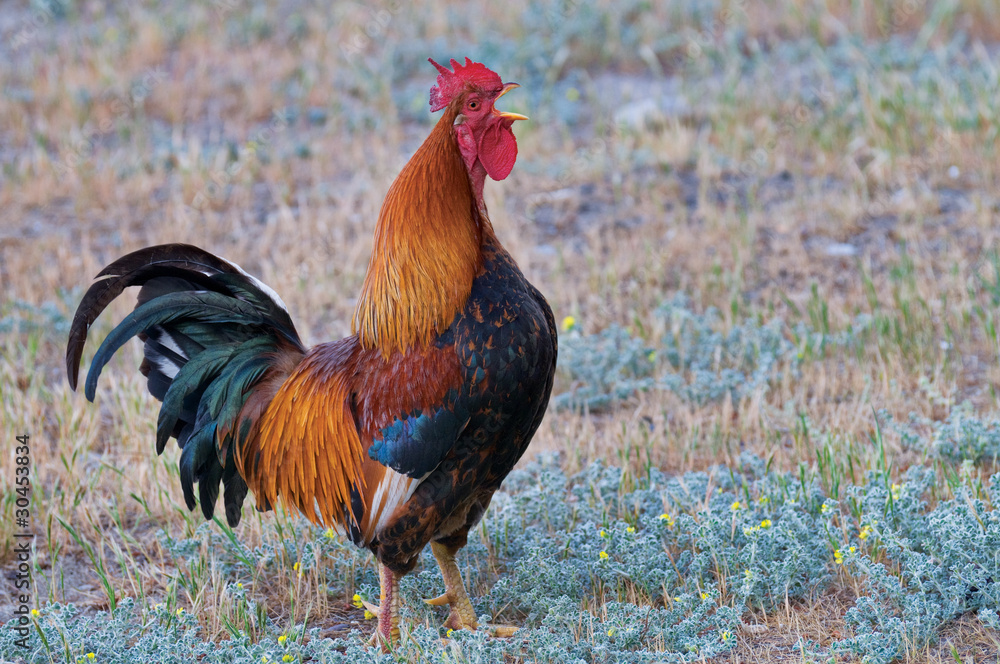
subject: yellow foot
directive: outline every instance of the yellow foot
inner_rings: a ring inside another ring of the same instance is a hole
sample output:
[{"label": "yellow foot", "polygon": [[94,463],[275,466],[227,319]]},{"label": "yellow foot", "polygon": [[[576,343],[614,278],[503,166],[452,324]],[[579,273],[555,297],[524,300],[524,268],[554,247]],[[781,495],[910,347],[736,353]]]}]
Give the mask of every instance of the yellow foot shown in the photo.
[{"label": "yellow foot", "polygon": [[475,630],[478,626],[476,615],[464,586],[459,569],[455,561],[455,550],[450,549],[437,542],[431,542],[431,549],[440,567],[445,585],[445,593],[438,597],[425,601],[429,604],[435,606],[449,605],[449,615],[444,624],[445,628],[454,630],[463,629]]},{"label": "yellow foot", "polygon": [[519,628],[515,626],[507,625],[488,625],[487,629],[492,636],[500,638],[509,638],[515,635]]},{"label": "yellow foot", "polygon": [[[485,625],[480,625],[477,629],[483,629],[491,636],[497,638],[509,638],[515,635],[520,628],[515,626],[507,625],[496,625],[489,624]],[[449,632],[455,628],[449,628]]]},{"label": "yellow foot", "polygon": [[424,602],[432,606],[450,606],[449,615],[443,625],[446,629],[453,630],[468,629],[474,631],[479,627],[475,613],[467,596],[454,597],[447,592],[440,596],[430,599],[425,599]]},{"label": "yellow foot", "polygon": [[[475,612],[467,593],[455,559],[456,549],[451,549],[437,542],[431,542],[431,548],[441,570],[446,589],[444,594],[424,601],[433,606],[449,606],[449,615],[443,626],[450,630],[466,629],[475,630],[479,628]],[[517,627],[505,625],[488,625],[484,627],[492,637],[509,638],[517,631]]]}]

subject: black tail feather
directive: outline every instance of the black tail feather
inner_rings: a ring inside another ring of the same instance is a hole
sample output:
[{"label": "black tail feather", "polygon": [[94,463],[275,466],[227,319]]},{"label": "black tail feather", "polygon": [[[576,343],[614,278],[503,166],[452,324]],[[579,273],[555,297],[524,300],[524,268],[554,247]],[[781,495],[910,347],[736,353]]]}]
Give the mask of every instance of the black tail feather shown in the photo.
[{"label": "black tail feather", "polygon": [[[72,322],[67,346],[66,363],[70,386],[76,389],[83,350],[89,328],[104,309],[129,286],[144,286],[154,280],[146,294],[140,293],[139,305],[167,293],[196,290],[193,286],[242,299],[262,308],[261,314],[267,316],[281,334],[291,342],[301,345],[291,319],[283,307],[264,291],[265,286],[237,266],[192,245],[180,244],[169,244],[140,249],[116,260],[103,269],[82,299]],[[243,293],[238,297],[231,288],[231,284],[240,284]],[[185,287],[177,282],[187,282]]]},{"label": "black tail feather", "polygon": [[[211,518],[222,483],[227,521],[234,527],[239,521],[247,486],[236,470],[233,440],[238,429],[236,420],[248,396],[284,354],[300,355],[305,351],[282,302],[268,287],[229,262],[190,245],[174,244],[147,248],[126,255],[105,268],[84,296],[72,322],[66,353],[67,372],[70,384],[75,390],[88,330],[103,310],[129,286],[141,286],[137,307],[107,336],[96,353],[85,382],[85,395],[93,401],[100,372],[116,351],[134,335],[144,341],[144,357],[141,368],[151,394],[163,402],[158,419],[156,449],[161,454],[169,437],[174,436],[181,449],[180,474],[186,505],[193,510],[198,501],[206,518]],[[199,484],[196,502],[194,484]]]}]

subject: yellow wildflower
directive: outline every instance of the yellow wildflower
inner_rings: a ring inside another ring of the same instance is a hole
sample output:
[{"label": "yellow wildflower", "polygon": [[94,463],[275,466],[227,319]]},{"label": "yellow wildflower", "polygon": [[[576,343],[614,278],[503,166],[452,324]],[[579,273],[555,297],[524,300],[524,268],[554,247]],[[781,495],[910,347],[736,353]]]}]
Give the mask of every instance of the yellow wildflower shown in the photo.
[{"label": "yellow wildflower", "polygon": [[760,524],[760,528],[765,529],[770,528],[772,524],[771,520],[767,519],[763,519]]},{"label": "yellow wildflower", "polygon": [[284,645],[284,644],[287,640],[287,635],[283,634],[277,638],[279,644]]},{"label": "yellow wildflower", "polygon": [[366,609],[364,616],[366,620],[370,620],[376,617],[371,611]]},{"label": "yellow wildflower", "polygon": [[446,637],[449,637],[449,639],[452,635],[454,630],[450,628],[449,628],[446,633]]},{"label": "yellow wildflower", "polygon": [[854,546],[850,546],[849,548],[849,552],[853,554],[856,550]]},{"label": "yellow wildflower", "polygon": [[335,534],[332,528],[329,528],[325,531],[324,536],[328,539],[333,539],[335,538]]},{"label": "yellow wildflower", "polygon": [[39,616],[40,614],[38,610],[36,609],[32,609],[31,611],[31,615],[35,617]]},{"label": "yellow wildflower", "polygon": [[769,498],[768,496],[764,496],[759,499],[759,504],[764,505],[768,503],[769,503]]},{"label": "yellow wildflower", "polygon": [[739,510],[741,506],[741,505],[738,499],[731,504],[730,509],[734,512]]},{"label": "yellow wildflower", "polygon": [[891,484],[891,493],[893,501],[900,501],[900,492],[901,488],[899,484]]},{"label": "yellow wildflower", "polygon": [[727,630],[721,630],[720,633],[720,637],[723,642],[729,642],[733,637],[733,633]]},{"label": "yellow wildflower", "polygon": [[843,564],[843,555],[841,550],[837,549],[834,553],[835,563],[838,564]]},{"label": "yellow wildflower", "polygon": [[825,503],[821,506],[821,510],[820,510],[822,514],[826,514],[829,513],[830,509],[829,505]]},{"label": "yellow wildflower", "polygon": [[615,630],[616,629],[612,628],[607,631],[607,636],[609,637],[613,637]]},{"label": "yellow wildflower", "polygon": [[704,592],[703,591],[700,595],[702,600],[704,600],[708,599],[708,594]]},{"label": "yellow wildflower", "polygon": [[96,654],[92,652],[91,652],[87,654],[87,658],[92,661],[95,660],[96,656]]},{"label": "yellow wildflower", "polygon": [[356,593],[353,596],[352,601],[353,605],[357,608],[362,608],[363,604],[362,599],[360,595]]},{"label": "yellow wildflower", "polygon": [[636,529],[634,527],[630,526],[626,528],[626,532],[629,533],[635,533],[636,531]]},{"label": "yellow wildflower", "polygon": [[607,532],[603,529],[602,528],[599,532],[599,536],[602,538],[607,538],[608,536]]},{"label": "yellow wildflower", "polygon": [[286,663],[288,663],[294,661],[294,656],[290,654],[287,654],[282,657],[282,661]]},{"label": "yellow wildflower", "polygon": [[181,616],[183,614],[184,610],[182,607],[176,610],[176,614],[177,616]]},{"label": "yellow wildflower", "polygon": [[562,328],[563,332],[572,330],[576,325],[576,319],[572,316],[566,316],[562,322]]},{"label": "yellow wildflower", "polygon": [[870,534],[872,529],[869,525],[864,525],[861,529],[858,535],[861,540],[867,539]]},{"label": "yellow wildflower", "polygon": [[668,527],[672,528],[675,522],[673,518],[667,513],[664,513],[659,516],[659,520],[666,521]]},{"label": "yellow wildflower", "polygon": [[609,558],[609,554],[605,551],[601,551],[599,554],[599,558],[602,560],[606,560]]}]

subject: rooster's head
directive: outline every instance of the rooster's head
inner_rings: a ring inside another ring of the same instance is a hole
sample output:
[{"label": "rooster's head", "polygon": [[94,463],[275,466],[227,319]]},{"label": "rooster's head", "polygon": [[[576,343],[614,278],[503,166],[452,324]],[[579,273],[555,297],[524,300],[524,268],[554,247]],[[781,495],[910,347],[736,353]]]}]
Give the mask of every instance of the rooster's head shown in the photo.
[{"label": "rooster's head", "polygon": [[494,105],[498,99],[512,89],[520,86],[516,83],[503,83],[498,75],[482,64],[473,62],[467,57],[464,66],[454,59],[450,61],[452,71],[429,58],[440,73],[430,92],[430,103],[432,111],[454,106],[456,114],[454,125],[455,133],[465,164],[471,175],[478,161],[493,180],[503,180],[511,172],[517,156],[517,145],[511,126],[515,120],[527,120],[526,116],[515,113],[497,111]]}]

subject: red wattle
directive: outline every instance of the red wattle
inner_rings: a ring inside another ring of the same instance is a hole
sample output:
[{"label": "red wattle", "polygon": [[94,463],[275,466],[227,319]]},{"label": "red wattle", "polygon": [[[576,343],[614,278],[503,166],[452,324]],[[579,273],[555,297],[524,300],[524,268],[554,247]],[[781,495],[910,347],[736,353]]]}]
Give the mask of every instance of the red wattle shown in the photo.
[{"label": "red wattle", "polygon": [[517,146],[516,139],[510,127],[511,121],[501,120],[486,128],[480,140],[478,154],[479,159],[492,179],[499,181],[505,179],[510,173],[517,158]]}]

